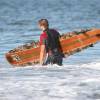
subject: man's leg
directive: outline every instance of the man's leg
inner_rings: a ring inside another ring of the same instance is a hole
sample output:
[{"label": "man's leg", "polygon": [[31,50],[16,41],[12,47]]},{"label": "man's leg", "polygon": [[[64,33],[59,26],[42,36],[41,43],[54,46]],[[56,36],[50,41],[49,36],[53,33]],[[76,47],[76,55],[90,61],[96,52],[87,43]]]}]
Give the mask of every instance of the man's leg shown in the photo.
[{"label": "man's leg", "polygon": [[56,53],[55,55],[54,53],[54,58],[53,63],[58,65],[61,66],[62,66],[63,57],[62,56],[60,53]]}]

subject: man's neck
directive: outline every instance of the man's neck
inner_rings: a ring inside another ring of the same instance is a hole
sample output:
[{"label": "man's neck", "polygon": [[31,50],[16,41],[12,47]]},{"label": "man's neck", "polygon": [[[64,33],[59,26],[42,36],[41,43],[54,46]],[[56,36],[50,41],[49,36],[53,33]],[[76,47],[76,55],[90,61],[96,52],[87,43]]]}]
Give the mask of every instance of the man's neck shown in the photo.
[{"label": "man's neck", "polygon": [[50,28],[44,28],[43,31],[46,31]]}]

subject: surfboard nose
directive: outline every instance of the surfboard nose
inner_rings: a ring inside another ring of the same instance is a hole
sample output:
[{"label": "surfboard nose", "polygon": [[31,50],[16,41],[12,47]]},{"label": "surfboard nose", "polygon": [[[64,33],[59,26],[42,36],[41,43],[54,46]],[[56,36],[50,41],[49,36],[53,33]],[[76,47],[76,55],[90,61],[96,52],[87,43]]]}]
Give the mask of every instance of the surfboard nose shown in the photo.
[{"label": "surfboard nose", "polygon": [[5,56],[7,60],[9,63],[13,63],[14,60],[13,59],[9,54],[6,54]]}]

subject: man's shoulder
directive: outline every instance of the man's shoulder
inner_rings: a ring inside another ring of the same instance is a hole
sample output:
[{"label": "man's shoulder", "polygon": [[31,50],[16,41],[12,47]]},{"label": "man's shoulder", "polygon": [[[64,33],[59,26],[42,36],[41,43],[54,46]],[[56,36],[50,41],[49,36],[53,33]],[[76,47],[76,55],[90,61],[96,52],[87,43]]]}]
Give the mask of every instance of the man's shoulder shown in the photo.
[{"label": "man's shoulder", "polygon": [[60,33],[55,29],[50,29],[51,33],[53,33],[59,36],[60,36]]},{"label": "man's shoulder", "polygon": [[40,36],[41,37],[46,38],[47,36],[46,32],[42,32]]},{"label": "man's shoulder", "polygon": [[59,32],[55,29],[50,29],[50,31],[57,32]]}]

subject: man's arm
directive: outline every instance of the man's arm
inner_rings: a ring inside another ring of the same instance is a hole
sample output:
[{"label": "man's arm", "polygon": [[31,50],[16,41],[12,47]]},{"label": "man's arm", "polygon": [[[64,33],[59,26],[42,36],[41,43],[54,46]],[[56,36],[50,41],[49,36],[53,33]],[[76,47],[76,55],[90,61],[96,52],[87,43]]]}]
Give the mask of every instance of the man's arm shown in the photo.
[{"label": "man's arm", "polygon": [[43,61],[45,53],[45,45],[43,45],[45,44],[41,45],[40,50],[40,63],[42,66],[43,62]]}]

